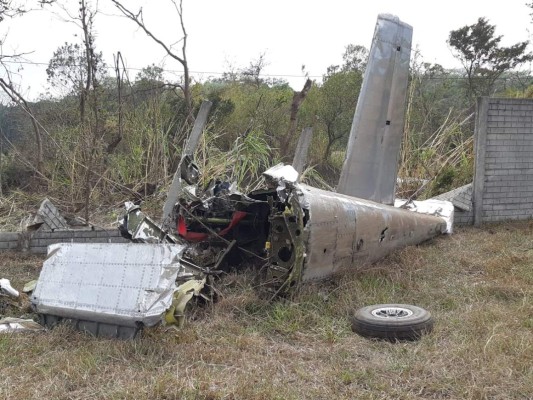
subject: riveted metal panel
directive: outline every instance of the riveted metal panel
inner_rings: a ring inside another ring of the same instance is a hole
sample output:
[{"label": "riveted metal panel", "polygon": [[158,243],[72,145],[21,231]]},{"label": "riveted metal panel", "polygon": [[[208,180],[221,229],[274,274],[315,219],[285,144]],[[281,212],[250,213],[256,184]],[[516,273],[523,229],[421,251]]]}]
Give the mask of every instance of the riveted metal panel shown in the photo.
[{"label": "riveted metal panel", "polygon": [[64,243],[49,246],[48,257],[44,263],[32,300],[37,313],[79,320],[92,321],[134,327],[140,324],[153,325],[159,321],[161,316],[171,305],[177,276],[187,273],[179,261],[180,256],[186,246],[167,244],[141,244],[137,243],[119,244],[92,244]]},{"label": "riveted metal panel", "polygon": [[396,249],[423,242],[446,231],[446,220],[440,217],[422,214],[344,195],[326,191],[303,185],[299,185],[302,195],[301,206],[309,210],[309,218],[306,225],[305,257],[302,281],[324,278],[342,270],[353,269],[366,265],[379,259]]},{"label": "riveted metal panel", "polygon": [[350,133],[346,157],[338,184],[337,192],[386,204],[393,205],[398,165],[398,160],[403,131],[406,94],[408,78],[412,33],[412,27],[402,22],[396,16],[381,14],[378,19],[361,89]]}]

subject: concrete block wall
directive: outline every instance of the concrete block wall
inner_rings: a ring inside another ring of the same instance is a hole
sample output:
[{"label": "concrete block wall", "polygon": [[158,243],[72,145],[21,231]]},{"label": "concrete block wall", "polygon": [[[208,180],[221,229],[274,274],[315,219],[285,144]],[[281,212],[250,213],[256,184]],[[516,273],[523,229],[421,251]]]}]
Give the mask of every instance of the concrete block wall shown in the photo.
[{"label": "concrete block wall", "polygon": [[15,250],[20,247],[19,246],[20,238],[19,239],[19,234],[15,232],[0,232],[0,251],[11,250]]},{"label": "concrete block wall", "polygon": [[58,243],[70,242],[79,243],[126,243],[130,241],[123,238],[118,230],[56,230],[53,232],[48,231],[24,232],[0,232],[0,251],[7,250],[15,250],[28,251],[34,253],[46,254],[48,245]]},{"label": "concrete block wall", "polygon": [[433,199],[449,201],[454,205],[454,225],[472,225],[474,216],[472,208],[472,184],[468,184],[434,197]]},{"label": "concrete block wall", "polygon": [[478,117],[476,127],[476,165],[473,200],[474,208],[474,221],[476,225],[486,222],[529,219],[533,217],[533,99],[513,99],[481,98],[478,102]]},{"label": "concrete block wall", "polygon": [[457,209],[455,209],[454,212],[454,225],[472,225],[474,220],[473,210],[465,211]]}]

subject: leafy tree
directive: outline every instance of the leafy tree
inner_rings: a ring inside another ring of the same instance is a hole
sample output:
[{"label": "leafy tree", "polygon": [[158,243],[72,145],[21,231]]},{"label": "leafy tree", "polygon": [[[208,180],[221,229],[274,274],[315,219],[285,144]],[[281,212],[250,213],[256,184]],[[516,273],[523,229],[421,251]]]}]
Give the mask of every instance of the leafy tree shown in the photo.
[{"label": "leafy tree", "polygon": [[447,43],[453,48],[455,57],[459,59],[466,72],[470,96],[488,95],[492,93],[495,81],[505,72],[513,69],[517,66],[533,59],[533,54],[525,52],[529,41],[520,42],[508,47],[500,46],[502,36],[495,36],[495,25],[491,25],[486,18],[479,18],[475,24],[462,27],[456,30],[451,31]]},{"label": "leafy tree", "polygon": [[450,113],[454,115],[461,114],[468,111],[470,104],[461,71],[444,69],[440,64],[433,64],[419,61],[416,55],[410,67],[410,75],[408,93],[408,104],[405,128],[409,133],[410,141],[415,138],[423,142],[434,132],[450,117]]},{"label": "leafy tree", "polygon": [[[80,44],[65,43],[56,50],[53,55],[46,70],[48,77],[48,81],[52,86],[60,88],[65,88],[68,94],[77,93],[82,92],[87,79],[87,60],[85,48]],[[102,59],[102,53],[95,53],[95,68],[98,81],[105,75],[105,65]]]},{"label": "leafy tree", "polygon": [[312,98],[309,103],[314,103],[314,113],[316,117],[315,136],[324,135],[326,140],[321,157],[321,162],[327,162],[335,146],[346,143],[350,130],[360,90],[368,56],[368,51],[364,46],[349,44],[345,48],[342,58],[344,62],[340,65],[331,65],[327,68],[327,72],[324,76],[322,84],[312,96],[316,96],[318,100],[315,104]]},{"label": "leafy tree", "polygon": [[245,67],[237,67],[230,65],[230,70],[226,72],[219,78],[213,79],[203,85],[202,94],[214,103],[213,111],[215,130],[220,134],[216,140],[219,149],[228,150],[233,148],[236,139],[245,137],[252,131],[263,138],[274,152],[284,153],[287,146],[287,135],[289,123],[289,113],[294,92],[284,80],[262,76],[265,67],[269,64],[262,53]]},{"label": "leafy tree", "polygon": [[345,47],[345,51],[343,55],[343,64],[341,68],[342,71],[357,71],[364,72],[367,62],[369,52],[367,48],[360,45],[349,44]]},{"label": "leafy tree", "polygon": [[327,160],[335,144],[346,142],[349,134],[358,97],[362,82],[362,74],[357,71],[350,71],[348,72],[339,72],[328,76],[320,89],[319,98],[320,107],[317,111],[318,123],[325,133],[327,138],[327,144],[324,150],[323,161]]},{"label": "leafy tree", "polygon": [[338,72],[358,71],[362,74],[365,70],[369,52],[367,48],[360,45],[349,44],[345,47],[345,51],[342,57],[343,61],[343,65],[330,65],[327,69],[326,77],[334,74]]},{"label": "leafy tree", "polygon": [[143,86],[150,87],[159,86],[164,83],[163,70],[162,68],[155,65],[156,64],[151,64],[146,67],[142,68],[140,72],[137,75],[135,79],[135,83]]}]

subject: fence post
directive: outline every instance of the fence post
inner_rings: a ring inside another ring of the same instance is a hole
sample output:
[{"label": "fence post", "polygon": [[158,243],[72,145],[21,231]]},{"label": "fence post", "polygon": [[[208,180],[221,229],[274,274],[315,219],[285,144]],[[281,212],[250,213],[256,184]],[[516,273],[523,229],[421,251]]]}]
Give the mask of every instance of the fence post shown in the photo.
[{"label": "fence post", "polygon": [[474,149],[475,153],[475,161],[474,180],[472,198],[473,208],[474,226],[478,227],[482,224],[483,212],[483,196],[485,177],[485,159],[486,149],[487,127],[487,122],[489,103],[489,97],[479,97],[477,100],[476,115],[474,137],[475,145]]}]

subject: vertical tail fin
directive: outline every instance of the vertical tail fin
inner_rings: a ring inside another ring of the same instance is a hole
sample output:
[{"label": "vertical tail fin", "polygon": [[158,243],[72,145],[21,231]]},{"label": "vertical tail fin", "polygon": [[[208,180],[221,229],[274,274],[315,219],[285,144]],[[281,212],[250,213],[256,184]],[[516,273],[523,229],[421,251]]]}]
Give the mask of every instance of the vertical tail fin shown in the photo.
[{"label": "vertical tail fin", "polygon": [[398,160],[404,124],[404,117],[412,37],[412,27],[400,21],[398,17],[381,13],[378,18],[364,78],[351,128],[347,152],[337,189],[339,193],[392,205],[394,201],[395,188],[398,168]]}]

